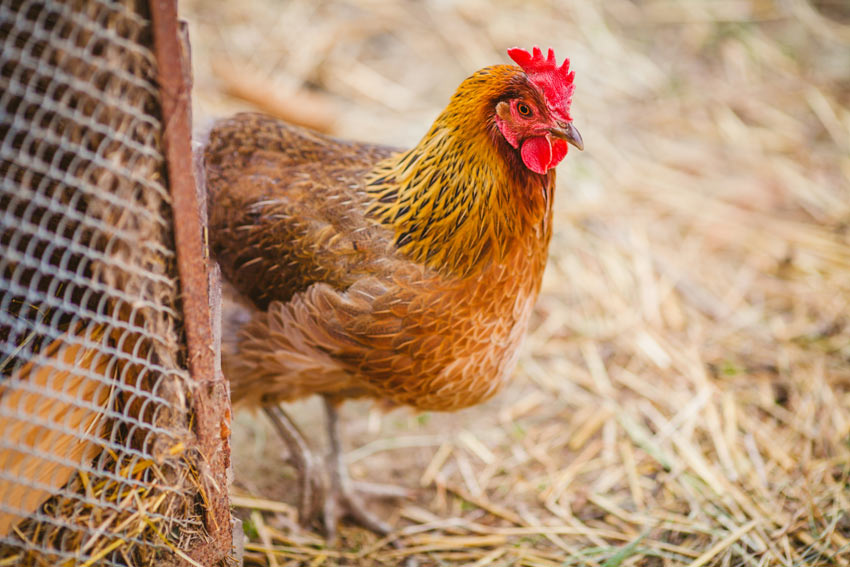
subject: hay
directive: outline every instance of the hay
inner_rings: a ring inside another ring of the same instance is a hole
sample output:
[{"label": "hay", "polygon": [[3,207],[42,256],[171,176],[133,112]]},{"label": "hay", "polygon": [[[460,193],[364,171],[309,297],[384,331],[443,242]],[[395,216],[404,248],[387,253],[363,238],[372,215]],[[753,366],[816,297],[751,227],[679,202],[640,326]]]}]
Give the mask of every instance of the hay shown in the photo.
[{"label": "hay", "polygon": [[[353,477],[386,481],[417,489],[415,500],[382,508],[399,530],[382,541],[355,527],[343,527],[341,547],[327,550],[318,536],[292,530],[292,482],[280,477],[280,445],[259,420],[240,415],[234,444],[238,511],[246,525],[248,565],[429,565],[617,566],[622,565],[849,565],[850,561],[850,245],[850,13],[843,2],[697,2],[678,0],[639,2],[286,2],[252,0],[241,3],[187,3],[196,67],[196,110],[202,122],[249,106],[224,94],[238,92],[210,63],[223,60],[253,78],[264,77],[273,103],[251,100],[255,107],[271,109],[282,96],[296,102],[304,89],[334,105],[337,135],[407,145],[416,142],[461,79],[478,67],[506,60],[505,47],[538,43],[570,56],[578,79],[573,112],[588,149],[570,154],[559,170],[556,225],[544,286],[519,370],[507,391],[485,406],[454,415],[393,413],[382,417],[357,403],[345,407]],[[309,424],[314,404],[298,408]]]},{"label": "hay", "polygon": [[[121,480],[109,478],[92,479],[83,471],[79,471],[59,495],[52,498],[44,506],[41,515],[25,520],[13,528],[16,535],[30,547],[5,556],[0,561],[0,565],[54,565],[66,567],[100,565],[103,560],[116,561],[126,565],[170,565],[172,560],[163,550],[163,546],[190,564],[199,565],[180,550],[186,548],[187,542],[198,536],[199,526],[184,522],[182,533],[172,533],[173,519],[190,517],[194,511],[194,500],[172,487],[192,486],[199,491],[204,490],[193,466],[196,458],[186,452],[183,444],[177,444],[168,451],[171,462],[160,463],[147,459],[130,462],[113,454],[111,462]],[[78,494],[83,494],[96,505],[81,506]],[[97,526],[96,530],[87,533],[76,526]],[[75,555],[68,556],[60,552],[65,549],[75,549]],[[57,552],[41,551],[40,546]],[[127,480],[135,483],[129,488]],[[148,544],[156,541],[157,547]]]}]

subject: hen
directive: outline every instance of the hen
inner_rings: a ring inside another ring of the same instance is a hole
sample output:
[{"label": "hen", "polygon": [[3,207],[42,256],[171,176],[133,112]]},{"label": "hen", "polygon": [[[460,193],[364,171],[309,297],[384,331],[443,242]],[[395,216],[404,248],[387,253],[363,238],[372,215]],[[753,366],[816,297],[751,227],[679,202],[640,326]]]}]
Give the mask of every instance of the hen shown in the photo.
[{"label": "hen", "polygon": [[495,65],[478,71],[464,81],[418,145],[408,151],[334,139],[257,114],[241,114],[215,125],[203,154],[209,198],[210,247],[243,310],[226,315],[222,366],[231,384],[234,403],[263,408],[288,443],[300,473],[302,520],[311,516],[313,464],[303,438],[278,404],[318,393],[326,398],[333,469],[325,514],[326,527],[332,534],[341,506],[366,526],[385,533],[389,526],[371,516],[354,497],[340,456],[335,407],[345,399],[363,397],[425,410],[452,411],[480,403],[494,395],[511,375],[541,282],[550,238],[556,166],[568,152],[568,142],[582,150],[583,143],[569,116],[574,76],[566,59],[559,67],[551,48],[546,58],[536,46],[531,53],[515,47],[507,52],[518,65]]}]

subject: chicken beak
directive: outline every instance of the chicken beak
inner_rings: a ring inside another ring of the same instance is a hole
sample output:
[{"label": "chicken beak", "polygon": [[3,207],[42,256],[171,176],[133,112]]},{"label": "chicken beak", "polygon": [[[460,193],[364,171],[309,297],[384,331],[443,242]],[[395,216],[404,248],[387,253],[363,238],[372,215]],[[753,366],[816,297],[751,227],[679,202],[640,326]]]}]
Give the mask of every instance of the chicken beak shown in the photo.
[{"label": "chicken beak", "polygon": [[582,137],[576,128],[575,128],[572,123],[561,124],[557,127],[553,127],[549,129],[549,133],[555,137],[563,139],[574,146],[579,150],[583,150],[584,148]]}]

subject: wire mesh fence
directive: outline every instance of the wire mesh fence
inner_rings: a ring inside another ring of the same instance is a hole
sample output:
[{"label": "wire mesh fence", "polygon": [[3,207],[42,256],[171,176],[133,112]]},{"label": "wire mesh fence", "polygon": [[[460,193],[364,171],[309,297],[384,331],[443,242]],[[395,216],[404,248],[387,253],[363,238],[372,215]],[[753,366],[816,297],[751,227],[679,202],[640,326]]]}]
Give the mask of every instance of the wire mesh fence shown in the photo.
[{"label": "wire mesh fence", "polygon": [[163,124],[151,19],[145,0],[44,2],[0,0],[0,565],[50,564],[161,565],[181,555],[205,536],[203,509],[206,497],[193,438],[190,379],[186,362],[170,200],[161,140]]}]

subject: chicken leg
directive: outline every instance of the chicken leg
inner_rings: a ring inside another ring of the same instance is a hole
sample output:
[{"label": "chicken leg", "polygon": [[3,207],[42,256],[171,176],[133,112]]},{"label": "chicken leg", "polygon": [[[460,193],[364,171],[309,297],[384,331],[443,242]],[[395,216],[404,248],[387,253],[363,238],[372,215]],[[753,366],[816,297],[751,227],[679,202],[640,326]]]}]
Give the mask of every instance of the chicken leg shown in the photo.
[{"label": "chicken leg", "polygon": [[308,525],[317,514],[317,503],[320,499],[322,473],[320,465],[310,448],[303,435],[286,412],[278,405],[262,407],[265,413],[278,433],[284,440],[289,451],[289,458],[296,471],[299,486],[298,519],[302,526]]},{"label": "chicken leg", "polygon": [[398,487],[367,483],[353,483],[349,476],[344,460],[340,437],[338,415],[335,403],[325,398],[329,450],[326,461],[327,479],[327,491],[323,485],[324,471],[319,460],[315,456],[301,432],[286,412],[279,406],[265,406],[263,410],[280,436],[285,442],[289,451],[289,458],[296,471],[299,489],[298,509],[299,523],[307,527],[321,513],[327,538],[331,542],[336,541],[338,521],[347,515],[364,527],[380,535],[387,535],[393,528],[367,510],[358,492],[370,493],[378,497],[400,498],[408,495],[406,491]]},{"label": "chicken leg", "polygon": [[350,516],[362,526],[380,535],[385,535],[392,531],[392,527],[374,515],[367,510],[361,498],[357,495],[344,461],[341,446],[337,409],[335,403],[328,398],[324,398],[329,444],[329,452],[327,458],[327,464],[330,480],[324,506],[324,519],[326,534],[330,542],[335,540],[337,522],[346,515]]}]

